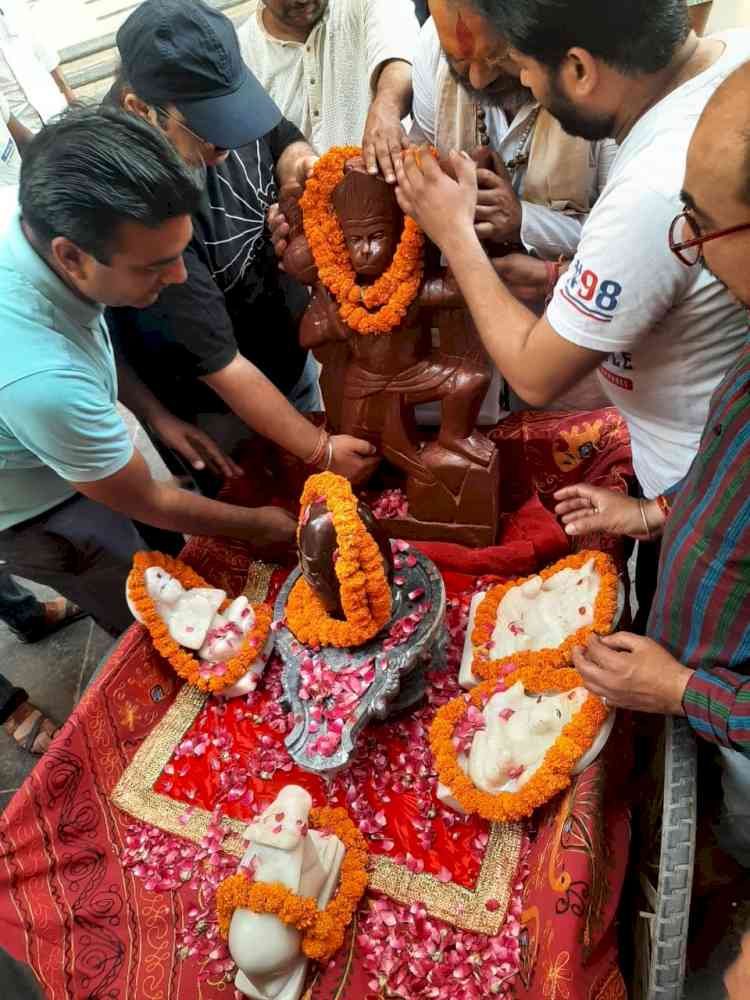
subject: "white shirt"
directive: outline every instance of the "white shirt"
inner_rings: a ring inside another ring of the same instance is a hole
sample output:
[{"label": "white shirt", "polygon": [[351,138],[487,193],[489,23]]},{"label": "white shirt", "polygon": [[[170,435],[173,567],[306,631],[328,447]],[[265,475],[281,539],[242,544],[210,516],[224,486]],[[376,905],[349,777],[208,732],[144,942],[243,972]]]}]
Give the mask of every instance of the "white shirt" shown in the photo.
[{"label": "white shirt", "polygon": [[[11,114],[9,105],[5,97],[0,94],[0,189],[9,186],[17,186],[20,175],[21,158],[16,144],[9,131],[8,124]],[[5,206],[4,202],[0,209],[0,231],[8,214],[4,211]]]},{"label": "white shirt", "polygon": [[736,67],[750,58],[750,30],[737,30],[716,37],[725,43],[724,53],[710,68],[673,91],[639,119],[620,147],[606,186],[584,226],[578,251],[568,272],[560,278],[546,317],[558,335],[573,343],[609,355],[599,368],[603,387],[628,422],[636,474],[646,496],[655,497],[685,477],[699,445],[712,393],[746,340],[748,329],[746,313],[706,268],[684,266],[668,248],[668,233],[672,220],[683,209],[680,200],[688,146],[699,117],[712,93]]},{"label": "white shirt", "polygon": [[23,0],[0,0],[0,91],[8,101],[13,115],[23,124],[33,131],[38,131],[44,123],[65,109],[66,101],[50,74],[59,64],[59,54],[45,42],[33,25]]},{"label": "white shirt", "polygon": [[[547,260],[555,260],[561,255],[569,257],[575,252],[586,216],[561,213],[544,206],[522,201],[521,240],[527,251]],[[445,59],[434,23],[430,17],[423,25],[415,52],[413,67],[413,118],[416,128],[428,142],[435,144],[437,104],[440,98],[436,84],[440,63]],[[490,147],[508,161],[528,150],[531,136],[528,126],[538,107],[537,101],[529,100],[510,123],[502,108],[490,105],[483,106]],[[609,169],[618,149],[612,140],[591,144],[597,167],[591,197],[592,203],[605,185]],[[523,163],[512,172],[513,187],[518,197],[522,196],[526,167]]]},{"label": "white shirt", "polygon": [[262,19],[263,1],[254,0],[249,16],[238,32],[242,57],[287,118],[297,125],[317,151],[325,152],[332,146],[361,145],[366,119],[375,90],[379,69],[385,61],[397,59],[411,63],[419,29],[412,0],[331,0],[324,16],[312,30],[304,43],[276,39],[267,32]]}]

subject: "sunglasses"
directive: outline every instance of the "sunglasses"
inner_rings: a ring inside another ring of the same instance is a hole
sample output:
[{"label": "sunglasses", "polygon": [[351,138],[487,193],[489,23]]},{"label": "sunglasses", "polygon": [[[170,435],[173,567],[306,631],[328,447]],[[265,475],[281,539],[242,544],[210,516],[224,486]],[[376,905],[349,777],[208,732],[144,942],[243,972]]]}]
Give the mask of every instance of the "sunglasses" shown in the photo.
[{"label": "sunglasses", "polygon": [[738,225],[706,234],[701,234],[700,227],[688,210],[684,210],[672,222],[669,233],[669,248],[685,266],[692,266],[699,262],[703,255],[703,245],[707,242],[745,230],[750,230],[750,222]]},{"label": "sunglasses", "polygon": [[156,110],[161,114],[168,118],[189,134],[201,144],[205,146],[210,146],[215,149],[217,153],[227,152],[223,148],[217,147],[212,143],[209,142],[192,130],[186,124],[162,107],[156,105]]}]

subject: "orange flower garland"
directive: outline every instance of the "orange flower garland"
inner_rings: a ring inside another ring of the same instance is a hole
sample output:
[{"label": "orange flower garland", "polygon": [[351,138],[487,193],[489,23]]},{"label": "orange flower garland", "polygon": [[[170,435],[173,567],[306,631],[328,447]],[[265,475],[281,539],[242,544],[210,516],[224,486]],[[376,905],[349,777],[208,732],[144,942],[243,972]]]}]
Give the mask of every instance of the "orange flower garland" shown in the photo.
[{"label": "orange flower garland", "polygon": [[246,908],[258,913],[273,914],[286,924],[293,926],[303,933],[302,948],[307,957],[324,962],[342,946],[345,931],[367,886],[367,864],[368,854],[365,840],[344,809],[325,807],[311,810],[309,824],[310,828],[335,834],[346,848],[340,874],[339,889],[324,910],[319,910],[315,899],[298,895],[279,883],[268,883],[252,881],[242,874],[231,876],[220,883],[216,897],[216,907],[220,932],[224,938],[228,937],[230,923],[235,909]]},{"label": "orange flower garland", "polygon": [[[454,699],[439,709],[430,729],[430,742],[438,778],[467,813],[476,813],[491,822],[508,822],[525,818],[570,784],[573,769],[581,758],[591,747],[608,714],[608,710],[599,698],[591,693],[546,754],[540,766],[526,784],[515,792],[502,792],[494,796],[478,788],[459,764],[452,738],[456,727],[472,704],[480,710],[498,689],[495,680],[478,685],[469,694]],[[564,692],[583,685],[582,678],[574,669],[557,669],[544,665],[523,667],[502,678],[507,690],[520,680],[527,692],[538,693],[554,690]]]},{"label": "orange flower garland", "polygon": [[308,477],[301,498],[302,517],[310,504],[320,499],[325,500],[332,517],[337,539],[339,554],[335,564],[335,572],[340,584],[341,604],[346,620],[333,619],[326,611],[320,599],[301,576],[289,594],[286,610],[287,624],[298,640],[307,645],[345,647],[359,646],[371,639],[389,620],[392,608],[392,597],[384,569],[382,555],[376,542],[364,526],[357,512],[357,500],[348,481],[342,477],[328,471]]},{"label": "orange flower garland", "polygon": [[[180,582],[184,588],[205,588],[211,586],[190,567],[178,560],[158,552],[139,552],[134,556],[133,567],[127,579],[128,595],[133,606],[137,610],[150,634],[156,651],[169,662],[177,674],[187,682],[205,692],[218,693],[232,686],[244,676],[261,653],[267,641],[272,620],[272,609],[266,604],[252,604],[255,617],[255,626],[246,636],[242,651],[224,663],[225,672],[222,676],[200,677],[200,671],[205,668],[194,655],[187,651],[172,638],[165,623],[156,609],[155,601],[148,594],[145,583],[145,570],[154,567],[162,568]],[[225,609],[230,603],[228,598],[223,604],[221,610]]]},{"label": "orange flower garland", "polygon": [[474,651],[472,671],[475,676],[488,680],[495,678],[500,667],[510,660],[519,667],[538,665],[552,668],[568,666],[571,662],[571,651],[576,646],[585,646],[588,637],[593,633],[604,635],[609,633],[613,627],[617,606],[618,580],[617,571],[610,557],[601,551],[585,550],[567,557],[534,575],[546,580],[566,568],[579,569],[591,559],[595,559],[595,569],[600,579],[599,588],[594,605],[594,620],[591,625],[582,627],[565,639],[558,647],[517,652],[498,660],[489,659],[489,652],[499,607],[506,594],[513,588],[527,582],[531,577],[514,580],[492,587],[487,593],[477,609],[471,640]]},{"label": "orange flower garland", "polygon": [[331,204],[333,191],[344,177],[344,167],[347,161],[362,154],[359,147],[334,147],[317,161],[300,202],[305,234],[316,264],[320,281],[338,300],[340,317],[350,328],[363,335],[388,333],[400,324],[418,293],[423,274],[424,235],[414,220],[406,216],[402,236],[392,262],[384,274],[371,285],[362,289],[357,283],[357,275],[350,260],[343,232]]}]

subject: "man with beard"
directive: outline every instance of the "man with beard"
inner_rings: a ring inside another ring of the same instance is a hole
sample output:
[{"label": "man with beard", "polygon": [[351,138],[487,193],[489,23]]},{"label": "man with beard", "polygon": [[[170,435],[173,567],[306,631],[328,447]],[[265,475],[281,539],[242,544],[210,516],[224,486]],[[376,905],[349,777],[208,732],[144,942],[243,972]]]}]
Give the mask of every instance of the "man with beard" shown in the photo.
[{"label": "man with beard", "polygon": [[[488,31],[505,34],[513,46],[510,53],[521,68],[520,80],[570,133],[593,141],[613,136],[619,148],[606,185],[584,225],[575,259],[558,282],[547,312],[539,319],[513,297],[488,262],[474,229],[477,194],[476,168],[467,155],[451,154],[459,181],[453,180],[422,156],[420,165],[408,154],[398,168],[400,204],[442,249],[466,299],[485,346],[507,381],[530,404],[543,405],[585,374],[598,368],[603,388],[625,416],[630,432],[635,470],[642,495],[654,501],[638,507],[646,542],[664,517],[656,500],[685,476],[696,453],[712,393],[743,345],[747,327],[745,313],[707,270],[685,269],[670,251],[665,235],[680,207],[679,194],[690,137],[703,108],[720,83],[750,55],[750,32],[739,31],[701,40],[689,29],[685,0],[639,0],[609,8],[604,19],[598,0],[561,0],[553,6],[541,0],[472,0],[471,16],[461,14],[469,59],[469,80],[475,79],[474,54],[478,42]],[[657,546],[646,544],[639,554],[640,606],[646,612],[655,588]]]},{"label": "man with beard", "polygon": [[[615,705],[638,710],[686,716],[698,736],[721,746],[725,810],[722,844],[745,866],[750,867],[750,494],[750,347],[746,336],[738,358],[714,394],[700,448],[664,525],[658,587],[646,638],[622,633],[594,641],[573,657],[588,687]],[[683,209],[670,228],[670,248],[686,274],[706,270],[746,306],[750,306],[750,277],[747,264],[750,247],[750,191],[748,165],[750,63],[735,72],[717,92],[703,114],[689,148],[682,196]]]},{"label": "man with beard", "polygon": [[[465,29],[472,16],[471,6],[451,0],[431,0],[431,18],[421,31],[413,66],[413,126],[410,139],[433,144],[444,158],[453,149],[470,151],[486,147],[486,165],[478,170],[477,236],[485,242],[522,244],[526,251],[548,262],[574,256],[584,219],[604,185],[617,148],[613,142],[590,143],[567,135],[520,82],[518,68],[509,56],[507,39],[496,31],[486,30],[470,44]],[[528,281],[536,271],[539,277],[539,296],[543,298],[548,268],[520,258],[518,264]]]},{"label": "man with beard", "polygon": [[238,31],[243,58],[289,121],[295,124],[319,153],[335,146],[362,145],[365,162],[371,174],[380,171],[389,182],[395,181],[393,159],[407,143],[400,121],[409,113],[412,92],[411,62],[419,28],[412,0],[252,0],[248,18]]}]

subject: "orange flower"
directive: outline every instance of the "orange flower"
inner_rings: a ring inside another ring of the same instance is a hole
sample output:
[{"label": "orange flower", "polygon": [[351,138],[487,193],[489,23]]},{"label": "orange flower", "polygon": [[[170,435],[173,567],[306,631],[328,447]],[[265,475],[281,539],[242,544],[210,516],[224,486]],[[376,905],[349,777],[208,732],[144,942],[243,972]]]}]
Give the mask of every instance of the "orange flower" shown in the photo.
[{"label": "orange flower", "polygon": [[424,235],[414,220],[406,216],[402,236],[390,266],[382,276],[370,286],[362,288],[356,283],[356,273],[351,263],[342,230],[331,205],[333,191],[344,176],[345,163],[363,152],[357,147],[334,147],[318,160],[300,203],[303,213],[304,231],[316,264],[320,281],[339,303],[339,315],[350,328],[363,335],[388,333],[400,324],[418,293],[422,280],[424,248]]},{"label": "orange flower", "polygon": [[[454,699],[439,709],[430,728],[430,742],[438,778],[467,813],[476,813],[491,822],[508,822],[525,818],[570,784],[574,767],[592,745],[608,714],[607,709],[599,698],[591,693],[546,754],[540,766],[527,783],[515,792],[502,792],[494,796],[478,788],[459,764],[453,738],[455,728],[472,704],[480,710],[498,689],[495,681],[487,681],[473,689],[469,694]],[[582,678],[574,669],[556,669],[542,663],[522,667],[502,679],[507,689],[520,680],[527,692],[538,693],[553,690],[563,692],[582,686]]]},{"label": "orange flower", "polygon": [[309,828],[336,835],[346,848],[341,868],[338,890],[325,909],[319,910],[315,899],[298,895],[279,883],[268,883],[252,881],[242,874],[237,874],[222,881],[217,890],[216,907],[220,932],[226,939],[234,910],[238,908],[249,909],[257,913],[273,914],[286,924],[293,926],[303,933],[302,950],[309,958],[324,962],[342,946],[345,931],[367,886],[367,867],[368,854],[365,840],[344,809],[326,807],[310,810]]},{"label": "orange flower", "polygon": [[309,505],[321,498],[325,500],[333,519],[339,553],[334,568],[340,584],[341,604],[346,621],[334,619],[328,614],[319,598],[302,577],[294,585],[287,600],[286,617],[289,627],[299,641],[307,645],[345,647],[359,646],[371,639],[389,620],[392,608],[392,599],[379,546],[364,526],[357,512],[357,500],[348,481],[342,477],[327,471],[308,478],[300,501],[302,515]]},{"label": "orange flower", "polygon": [[[221,676],[202,677],[201,673],[207,666],[178,644],[171,636],[165,623],[157,611],[155,603],[148,593],[145,584],[145,571],[153,566],[162,568],[181,583],[185,589],[211,587],[208,583],[187,565],[176,559],[158,552],[139,552],[134,556],[133,567],[127,579],[128,596],[149,632],[157,652],[169,662],[177,674],[187,682],[207,693],[218,693],[233,685],[245,675],[263,650],[267,641],[272,620],[272,610],[267,604],[254,604],[255,627],[247,634],[241,651],[224,663],[225,673]],[[220,607],[223,611],[231,603],[228,598]]]},{"label": "orange flower", "polygon": [[571,664],[571,650],[576,646],[584,646],[589,636],[594,633],[601,635],[608,634],[611,630],[616,616],[618,583],[617,571],[610,557],[601,551],[584,550],[563,559],[538,574],[545,581],[565,568],[578,569],[591,559],[595,560],[595,569],[600,579],[599,588],[594,606],[594,620],[591,625],[582,627],[570,635],[558,647],[531,651],[521,651],[499,660],[491,660],[489,652],[496,623],[498,609],[502,600],[511,589],[528,581],[531,577],[509,581],[491,588],[487,593],[477,609],[471,640],[474,651],[472,671],[475,676],[488,680],[496,678],[500,667],[509,660],[518,666],[541,664],[550,667],[561,667]]}]

